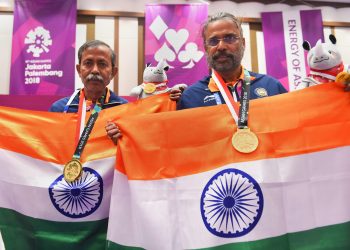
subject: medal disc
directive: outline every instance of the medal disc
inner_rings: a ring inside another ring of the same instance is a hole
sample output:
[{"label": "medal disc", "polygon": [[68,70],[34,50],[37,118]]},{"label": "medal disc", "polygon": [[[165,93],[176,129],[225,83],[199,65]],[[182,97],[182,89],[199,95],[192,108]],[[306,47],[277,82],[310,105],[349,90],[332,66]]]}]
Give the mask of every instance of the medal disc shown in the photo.
[{"label": "medal disc", "polygon": [[82,170],[82,165],[78,159],[72,159],[72,160],[68,162],[65,166],[63,171],[64,179],[68,182],[72,182],[76,180],[81,176]]},{"label": "medal disc", "polygon": [[252,132],[251,132],[249,128],[245,128],[243,129],[238,129],[232,138],[232,144],[234,148],[238,151],[242,153],[250,153],[254,151],[255,151],[259,144],[257,136]]},{"label": "medal disc", "polygon": [[150,94],[154,92],[155,92],[155,91],[157,87],[155,84],[151,83],[148,83],[144,85],[144,92],[148,94]]}]

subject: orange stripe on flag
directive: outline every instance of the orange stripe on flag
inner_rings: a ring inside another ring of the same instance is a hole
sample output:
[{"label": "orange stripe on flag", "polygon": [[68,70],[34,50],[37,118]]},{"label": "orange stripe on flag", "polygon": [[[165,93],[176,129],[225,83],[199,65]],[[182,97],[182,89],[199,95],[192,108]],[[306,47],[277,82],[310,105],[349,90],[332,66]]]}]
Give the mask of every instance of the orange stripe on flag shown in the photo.
[{"label": "orange stripe on flag", "polygon": [[[4,107],[0,107],[0,148],[23,154],[35,158],[50,162],[63,164],[72,158],[75,148],[75,137],[77,118],[77,114],[70,114],[33,111]],[[154,112],[161,112],[175,109],[175,102],[169,100],[168,94],[164,94],[140,100],[136,102],[123,105],[101,111],[91,134],[86,145],[81,158],[83,162],[107,157],[114,156],[116,152],[116,147],[106,135],[105,127],[107,120],[116,121],[124,116],[128,116],[137,115]]]},{"label": "orange stripe on flag", "polygon": [[118,123],[124,135],[119,144],[121,150],[118,150],[116,169],[127,174],[129,179],[157,179],[178,177],[197,173],[213,169],[230,163],[250,161],[268,158],[274,158],[297,155],[350,145],[350,93],[333,83],[329,83],[295,92],[251,101],[249,113],[249,126],[257,135],[259,139],[259,147],[255,152],[248,154],[239,153],[232,147],[231,139],[236,127],[226,105],[192,109],[180,111],[122,118]]}]

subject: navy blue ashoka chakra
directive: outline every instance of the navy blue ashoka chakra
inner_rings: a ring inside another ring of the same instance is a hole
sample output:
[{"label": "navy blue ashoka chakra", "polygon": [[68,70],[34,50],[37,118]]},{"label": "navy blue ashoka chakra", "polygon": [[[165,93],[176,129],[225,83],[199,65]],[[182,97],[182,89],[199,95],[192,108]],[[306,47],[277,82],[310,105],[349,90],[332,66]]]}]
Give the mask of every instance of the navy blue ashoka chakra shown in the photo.
[{"label": "navy blue ashoka chakra", "polygon": [[102,201],[103,195],[103,181],[101,176],[94,170],[90,168],[84,167],[83,170],[82,175],[79,179],[75,181],[70,183],[65,181],[62,175],[55,180],[49,187],[49,195],[53,205],[59,212],[68,217],[73,218],[82,218],[87,216],[93,213],[100,205]]},{"label": "navy blue ashoka chakra", "polygon": [[220,237],[230,238],[239,237],[248,234],[257,224],[262,214],[264,202],[261,189],[257,182],[251,176],[244,172],[236,169],[225,169],[212,177],[206,185],[202,193],[200,204],[201,213],[203,221],[207,229],[213,234]]}]

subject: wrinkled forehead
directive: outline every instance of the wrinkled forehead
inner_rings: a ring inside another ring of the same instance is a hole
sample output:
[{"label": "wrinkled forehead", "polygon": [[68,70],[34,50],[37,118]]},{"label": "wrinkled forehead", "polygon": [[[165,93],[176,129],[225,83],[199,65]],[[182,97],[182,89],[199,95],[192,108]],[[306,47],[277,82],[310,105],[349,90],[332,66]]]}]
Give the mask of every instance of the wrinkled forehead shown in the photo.
[{"label": "wrinkled forehead", "polygon": [[205,34],[206,39],[207,38],[214,37],[221,37],[226,35],[231,34],[238,36],[241,36],[241,33],[239,28],[236,23],[229,19],[220,19],[222,20],[217,20],[212,22],[208,24]]},{"label": "wrinkled forehead", "polygon": [[108,47],[101,45],[97,45],[99,46],[94,46],[86,48],[82,53],[82,57],[83,56],[87,54],[108,54],[106,55],[110,56],[110,51]]},{"label": "wrinkled forehead", "polygon": [[97,46],[91,47],[85,49],[82,53],[82,60],[89,58],[89,59],[93,58],[98,59],[96,58],[103,59],[104,59],[108,61],[111,61],[111,53],[109,48],[105,46],[101,45]]}]

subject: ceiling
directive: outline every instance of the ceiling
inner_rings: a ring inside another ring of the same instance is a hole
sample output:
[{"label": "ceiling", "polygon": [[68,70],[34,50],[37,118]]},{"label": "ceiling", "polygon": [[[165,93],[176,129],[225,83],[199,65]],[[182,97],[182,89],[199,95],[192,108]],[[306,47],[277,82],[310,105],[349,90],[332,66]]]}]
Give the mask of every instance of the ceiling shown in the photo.
[{"label": "ceiling", "polygon": [[[246,0],[229,0],[236,3],[255,2],[257,2],[267,4],[280,3],[287,4],[291,6],[298,5],[306,5],[311,7],[328,6],[336,8],[339,8],[350,7],[350,0],[250,0],[252,1]],[[222,0],[210,0],[211,2],[220,1]]]}]

